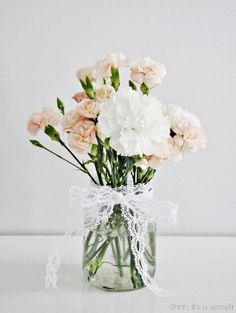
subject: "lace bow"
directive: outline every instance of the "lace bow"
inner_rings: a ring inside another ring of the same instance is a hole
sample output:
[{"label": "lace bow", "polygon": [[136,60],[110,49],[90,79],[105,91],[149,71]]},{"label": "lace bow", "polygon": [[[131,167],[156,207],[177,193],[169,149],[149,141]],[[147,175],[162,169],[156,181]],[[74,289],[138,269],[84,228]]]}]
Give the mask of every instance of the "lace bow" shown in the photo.
[{"label": "lace bow", "polygon": [[46,287],[57,288],[57,272],[59,269],[61,260],[68,250],[68,239],[74,236],[82,235],[96,228],[99,224],[108,220],[112,213],[115,205],[119,204],[121,209],[122,214],[127,223],[130,236],[131,236],[131,249],[134,257],[136,269],[140,274],[144,284],[156,294],[160,296],[173,294],[159,287],[152,277],[148,274],[148,267],[144,256],[148,222],[154,220],[159,224],[176,224],[177,205],[170,201],[154,201],[152,196],[154,192],[150,183],[148,184],[130,185],[117,188],[112,188],[108,186],[92,186],[85,188],[74,186],[70,187],[70,201],[74,212],[70,214],[69,227],[61,241],[53,250],[50,254],[47,266],[46,283]]}]

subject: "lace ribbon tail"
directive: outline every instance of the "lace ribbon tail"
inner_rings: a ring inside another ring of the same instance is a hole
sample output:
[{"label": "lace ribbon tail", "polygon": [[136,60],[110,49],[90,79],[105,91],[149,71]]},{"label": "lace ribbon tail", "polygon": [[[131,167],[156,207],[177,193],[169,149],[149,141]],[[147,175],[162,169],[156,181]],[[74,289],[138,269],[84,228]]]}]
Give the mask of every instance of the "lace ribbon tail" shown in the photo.
[{"label": "lace ribbon tail", "polygon": [[145,245],[146,237],[148,229],[148,218],[145,212],[139,211],[133,207],[124,206],[122,209],[122,213],[128,225],[128,229],[131,237],[131,248],[134,258],[136,268],[139,273],[140,274],[144,284],[158,296],[173,296],[176,294],[172,292],[161,288],[160,288],[153,278],[149,275],[148,271],[148,267],[145,258],[144,254],[145,250]]},{"label": "lace ribbon tail", "polygon": [[60,268],[61,261],[66,254],[67,254],[70,249],[70,239],[75,236],[79,236],[82,234],[78,232],[76,232],[76,233],[72,231],[67,231],[59,240],[59,241],[52,251],[51,251],[49,255],[48,260],[46,267],[45,286],[47,289],[54,288],[52,289],[57,289],[57,274]]},{"label": "lace ribbon tail", "polygon": [[[152,279],[150,275],[145,275],[145,273],[142,273],[142,270],[139,272],[143,280],[146,287],[147,287],[155,293],[153,294],[155,294],[160,297],[165,297],[176,296],[176,293],[162,288],[160,287],[159,286],[153,278]],[[135,263],[137,267],[137,263],[135,261]]]},{"label": "lace ribbon tail", "polygon": [[52,250],[49,256],[46,268],[45,286],[47,289],[54,288],[52,289],[57,289],[57,273],[60,267],[61,260],[62,258],[59,254],[56,248]]},{"label": "lace ribbon tail", "polygon": [[84,219],[83,209],[80,206],[80,199],[83,203],[83,189],[77,186],[73,186],[69,188],[70,208],[67,218],[67,230],[64,235],[59,238],[57,243],[50,253],[48,259],[46,267],[45,286],[48,289],[52,288],[57,290],[57,274],[60,268],[61,261],[70,249],[70,239],[75,236],[83,235],[84,231],[84,227],[83,223]]}]

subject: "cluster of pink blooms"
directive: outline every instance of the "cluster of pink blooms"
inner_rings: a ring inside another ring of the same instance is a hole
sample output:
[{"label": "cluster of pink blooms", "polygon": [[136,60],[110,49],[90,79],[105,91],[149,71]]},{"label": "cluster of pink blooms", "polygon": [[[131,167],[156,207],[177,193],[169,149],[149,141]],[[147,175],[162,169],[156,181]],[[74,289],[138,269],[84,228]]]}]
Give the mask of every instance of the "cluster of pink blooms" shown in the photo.
[{"label": "cluster of pink blooms", "polygon": [[69,111],[60,119],[60,114],[53,109],[49,107],[45,107],[42,111],[37,113],[33,113],[29,120],[27,129],[32,135],[36,135],[40,128],[44,130],[47,125],[57,126],[60,122],[63,130],[68,133],[68,142],[71,148],[75,150],[79,153],[85,153],[90,151],[91,144],[95,142],[96,132],[96,126],[94,121],[97,117],[100,111],[100,107],[101,101],[104,101],[104,97],[109,98],[113,91],[113,89],[111,86],[102,87],[97,90],[98,94],[96,101],[91,99],[87,96],[85,92],[78,92],[72,97],[78,104],[74,109]]}]

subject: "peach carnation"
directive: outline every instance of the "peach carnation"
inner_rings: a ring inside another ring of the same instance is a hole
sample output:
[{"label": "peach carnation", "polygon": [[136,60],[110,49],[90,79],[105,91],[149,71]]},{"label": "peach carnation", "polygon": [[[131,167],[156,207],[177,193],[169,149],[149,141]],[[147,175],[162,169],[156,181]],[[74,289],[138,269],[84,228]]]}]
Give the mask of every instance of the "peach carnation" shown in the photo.
[{"label": "peach carnation", "polygon": [[79,92],[75,94],[72,98],[73,99],[78,103],[85,99],[88,99],[88,97],[86,93],[84,92]]},{"label": "peach carnation", "polygon": [[163,64],[146,57],[147,58],[140,59],[133,63],[131,67],[131,80],[141,85],[143,83],[144,83],[150,88],[155,87],[153,86],[161,84],[162,80],[166,74],[166,70]]},{"label": "peach carnation", "polygon": [[38,133],[39,129],[43,129],[43,131],[48,124],[49,126],[49,124],[54,126],[58,124],[60,119],[60,114],[53,109],[49,107],[44,107],[42,111],[37,113],[33,113],[31,117],[29,118],[28,122],[27,129],[29,133],[35,136]]},{"label": "peach carnation", "polygon": [[96,81],[97,79],[97,71],[95,67],[93,66],[90,66],[82,68],[77,71],[76,75],[79,80],[81,80],[85,81],[87,77],[92,81]]},{"label": "peach carnation", "polygon": [[89,120],[82,120],[74,127],[73,132],[71,132],[68,136],[68,142],[71,148],[75,150],[79,153],[85,153],[90,151],[91,146],[95,141],[96,135],[95,137],[96,132],[96,128],[95,123]]},{"label": "peach carnation", "polygon": [[78,107],[76,109],[68,111],[63,118],[61,124],[64,131],[69,132],[73,130],[74,128],[80,121],[85,119],[85,117],[84,116],[80,114]]},{"label": "peach carnation", "polygon": [[109,55],[106,56],[103,60],[99,61],[97,61],[95,65],[97,69],[97,71],[101,78],[108,79],[110,79],[111,75],[111,68],[117,68],[121,66],[128,66],[129,64],[129,62],[127,58],[124,54],[120,52],[121,53],[113,53]]},{"label": "peach carnation", "polygon": [[146,157],[148,164],[148,166],[154,169],[159,169],[161,166],[163,162],[163,159],[160,158],[154,155],[150,155],[152,156],[148,156]]},{"label": "peach carnation", "polygon": [[96,118],[98,115],[100,111],[100,108],[99,103],[91,99],[84,99],[79,103],[78,112],[83,116],[87,118]]},{"label": "peach carnation", "polygon": [[184,110],[180,106],[170,105],[166,107],[166,112],[171,124],[171,138],[169,141],[172,152],[171,153],[170,159],[182,159],[182,154],[185,153],[194,152],[198,150],[206,147],[206,136],[205,132],[202,127],[199,120],[195,115]]},{"label": "peach carnation", "polygon": [[96,99],[97,101],[102,103],[103,102],[107,100],[110,100],[112,97],[114,93],[114,88],[112,86],[108,85],[103,85],[102,87],[95,90]]}]

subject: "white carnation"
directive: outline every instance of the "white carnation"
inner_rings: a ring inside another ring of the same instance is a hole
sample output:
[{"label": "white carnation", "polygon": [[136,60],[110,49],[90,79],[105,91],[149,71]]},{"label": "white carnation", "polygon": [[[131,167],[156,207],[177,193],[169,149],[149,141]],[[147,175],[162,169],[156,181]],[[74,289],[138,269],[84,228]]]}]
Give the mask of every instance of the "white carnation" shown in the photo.
[{"label": "white carnation", "polygon": [[98,119],[98,124],[99,134],[103,137],[110,137],[110,144],[119,154],[128,156],[139,155],[150,155],[155,154],[161,143],[164,143],[167,138],[169,138],[170,128],[170,124],[168,118],[164,116],[162,103],[156,97],[147,96],[130,89],[126,89],[120,91],[114,95],[112,99],[104,104]]}]

